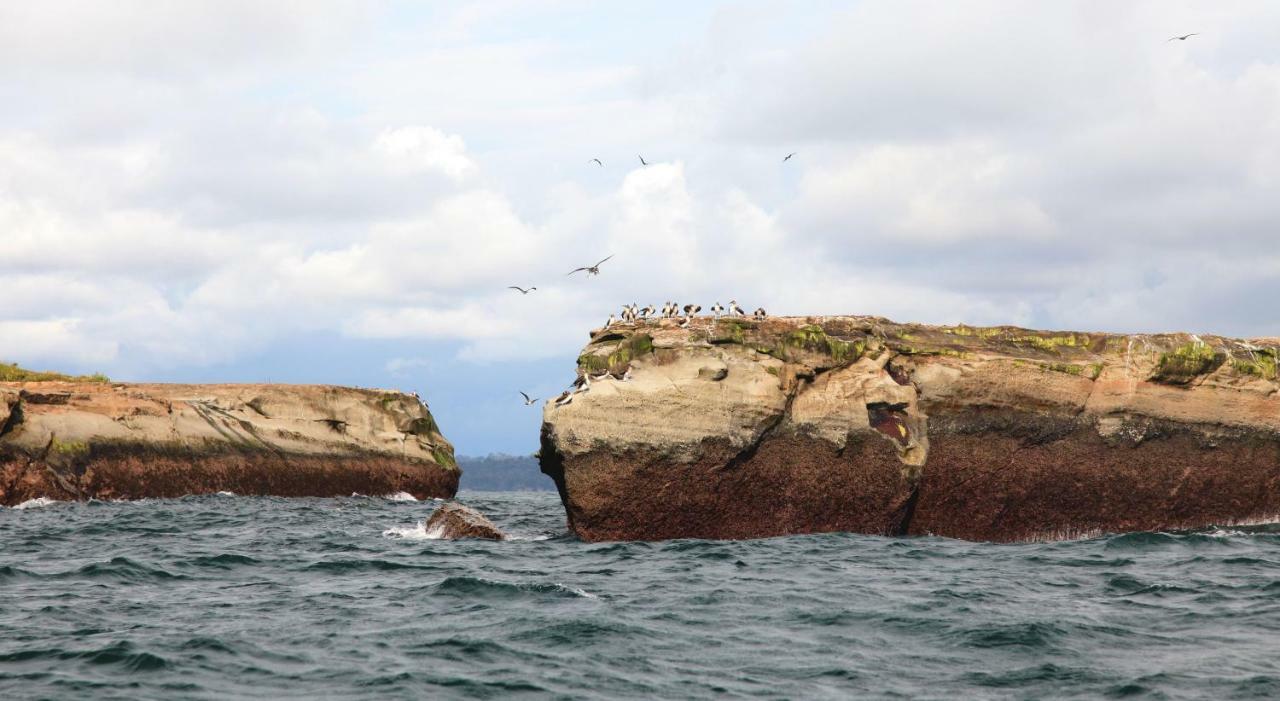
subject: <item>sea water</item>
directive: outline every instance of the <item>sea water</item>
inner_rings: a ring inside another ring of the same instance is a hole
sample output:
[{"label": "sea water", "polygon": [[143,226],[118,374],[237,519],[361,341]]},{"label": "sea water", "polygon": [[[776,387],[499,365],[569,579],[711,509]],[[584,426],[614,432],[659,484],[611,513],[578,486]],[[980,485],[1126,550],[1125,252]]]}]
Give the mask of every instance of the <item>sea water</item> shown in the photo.
[{"label": "sea water", "polygon": [[1265,526],[1172,533],[1135,533],[1064,542],[1013,545],[831,534],[739,541],[684,540],[650,543],[584,543],[567,534],[555,494],[462,492],[460,500],[480,510],[514,537],[505,542],[439,540],[421,526],[436,504],[395,498],[285,499],[227,495],[109,503],[33,503],[22,509],[0,509],[0,698],[119,699],[323,698],[346,699],[496,698],[1280,698],[1280,528]]}]

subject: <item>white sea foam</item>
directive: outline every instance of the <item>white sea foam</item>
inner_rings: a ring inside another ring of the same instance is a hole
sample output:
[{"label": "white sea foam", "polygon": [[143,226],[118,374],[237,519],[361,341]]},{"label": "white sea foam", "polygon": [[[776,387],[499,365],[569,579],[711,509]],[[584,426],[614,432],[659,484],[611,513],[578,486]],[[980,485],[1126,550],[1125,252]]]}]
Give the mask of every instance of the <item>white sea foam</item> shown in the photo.
[{"label": "white sea foam", "polygon": [[422,521],[413,526],[399,526],[389,528],[383,531],[383,537],[395,538],[409,540],[433,540],[442,539],[444,532],[443,526],[438,526],[428,530],[426,527],[426,521]]},{"label": "white sea foam", "polygon": [[218,496],[233,497],[238,496],[234,492],[228,491],[220,491],[215,494]]},{"label": "white sea foam", "polygon": [[60,503],[59,500],[52,499],[48,497],[39,497],[25,501],[12,508],[22,510],[22,509],[39,508],[54,505]]},{"label": "white sea foam", "polygon": [[414,496],[404,491],[400,491],[392,494],[386,495],[383,498],[389,501],[400,502],[414,502],[418,501]]}]

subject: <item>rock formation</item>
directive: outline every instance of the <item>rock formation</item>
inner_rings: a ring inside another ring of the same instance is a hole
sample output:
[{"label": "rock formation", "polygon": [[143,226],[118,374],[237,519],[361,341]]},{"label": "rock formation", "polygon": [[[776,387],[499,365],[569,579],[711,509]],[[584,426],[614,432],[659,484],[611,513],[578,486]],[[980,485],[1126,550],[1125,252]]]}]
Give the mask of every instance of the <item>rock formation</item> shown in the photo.
[{"label": "rock formation", "polygon": [[502,541],[505,537],[501,530],[482,514],[470,508],[454,502],[450,502],[442,505],[434,512],[425,524],[425,530],[433,536],[446,539],[476,538]]},{"label": "rock formation", "polygon": [[545,406],[540,466],[557,484],[572,530],[584,539],[742,538],[829,531],[942,536],[999,541],[1069,537],[1107,531],[1185,528],[1273,519],[1280,515],[1280,404],[1276,339],[1235,340],[1212,336],[1052,333],[1009,327],[923,326],[870,317],[695,320],[687,329],[665,319],[615,326],[595,334],[578,360],[579,373],[632,372],[631,381],[599,379],[565,406]]},{"label": "rock formation", "polygon": [[416,397],[393,391],[298,385],[182,385],[85,382],[0,383],[0,504],[11,505],[40,496],[59,499],[171,497],[228,490],[240,495],[319,496],[407,492],[418,498],[449,497],[456,492],[459,475],[451,446],[440,433],[428,409]]}]

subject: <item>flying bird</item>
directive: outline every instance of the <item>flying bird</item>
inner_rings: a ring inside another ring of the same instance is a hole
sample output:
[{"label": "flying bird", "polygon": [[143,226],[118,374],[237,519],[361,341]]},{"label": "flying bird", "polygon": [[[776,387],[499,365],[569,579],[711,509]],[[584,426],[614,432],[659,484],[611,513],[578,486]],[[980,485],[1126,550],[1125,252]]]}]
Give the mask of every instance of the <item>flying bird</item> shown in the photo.
[{"label": "flying bird", "polygon": [[649,165],[642,156],[638,156],[639,159],[643,167]]},{"label": "flying bird", "polygon": [[1184,35],[1171,37],[1168,41],[1173,41],[1175,40],[1184,41],[1192,36],[1196,36],[1200,33],[1192,33]]},{"label": "flying bird", "polygon": [[518,392],[523,396],[525,405],[528,406],[532,405],[539,400],[536,398],[532,398],[527,394],[522,391]]},{"label": "flying bird", "polygon": [[536,287],[524,288],[517,286],[509,286],[508,289],[513,289],[519,291],[523,295],[527,295],[528,293],[537,289]]},{"label": "flying bird", "polygon": [[571,275],[580,271],[585,271],[589,276],[598,275],[600,271],[599,266],[613,257],[612,253],[611,255],[591,266],[579,267],[566,274]]},{"label": "flying bird", "polygon": [[593,162],[597,164],[598,166],[603,167],[603,164],[601,160],[597,158],[593,158],[588,162]]},{"label": "flying bird", "polygon": [[785,162],[791,159],[797,153],[793,152],[791,153],[790,153],[784,157],[783,162]]}]

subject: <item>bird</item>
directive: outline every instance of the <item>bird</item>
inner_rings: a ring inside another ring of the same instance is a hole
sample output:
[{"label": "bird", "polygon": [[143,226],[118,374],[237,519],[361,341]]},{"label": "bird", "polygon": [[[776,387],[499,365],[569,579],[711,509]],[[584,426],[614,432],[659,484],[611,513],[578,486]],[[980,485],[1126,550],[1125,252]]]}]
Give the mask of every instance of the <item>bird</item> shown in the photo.
[{"label": "bird", "polygon": [[1173,41],[1175,40],[1184,41],[1192,36],[1196,36],[1200,33],[1192,33],[1184,35],[1171,37],[1168,41]]},{"label": "bird", "polygon": [[761,307],[756,309],[753,313],[753,317],[758,321],[763,321],[767,319],[767,314],[765,310]]},{"label": "bird", "polygon": [[611,373],[606,369],[602,374],[595,377],[594,380],[598,382],[606,380],[610,380],[615,379]]},{"label": "bird", "polygon": [[630,366],[628,366],[624,374],[621,376],[620,381],[627,382],[631,381],[632,377],[632,371]]},{"label": "bird", "polygon": [[561,394],[556,399],[552,400],[556,406],[561,406],[566,405],[572,401],[572,392],[566,390]]},{"label": "bird", "polygon": [[718,301],[716,301],[711,308],[711,311],[713,315],[713,318],[718,319],[725,310],[723,306],[722,307]]},{"label": "bird", "polygon": [[584,271],[590,276],[598,275],[600,271],[599,266],[613,257],[613,253],[593,265],[576,268],[568,273],[566,275],[571,275],[577,272]]},{"label": "bird", "polygon": [[604,326],[604,329],[608,329],[614,324],[616,320],[614,315],[610,314]]},{"label": "bird", "polygon": [[574,385],[577,388],[574,393],[580,393],[589,391],[591,386],[591,378],[589,372],[585,371],[578,379],[575,380]]},{"label": "bird", "polygon": [[791,159],[797,153],[793,152],[791,153],[790,153],[784,157],[783,162],[785,162]]},{"label": "bird", "polygon": [[638,156],[639,160],[643,167],[649,165],[642,156]]},{"label": "bird", "polygon": [[528,395],[522,391],[518,392],[523,396],[525,405],[528,406],[532,405],[538,401],[538,398],[533,398]]},{"label": "bird", "polygon": [[593,158],[588,162],[593,162],[597,164],[598,166],[603,167],[603,164],[601,160],[597,158]]},{"label": "bird", "polygon": [[519,291],[522,295],[526,295],[531,292],[536,290],[536,287],[524,288],[517,286],[509,286],[508,289],[513,289]]},{"label": "bird", "polygon": [[656,312],[655,307],[651,304],[640,310],[640,314],[642,318],[647,318]]},{"label": "bird", "polygon": [[745,313],[735,300],[730,300],[729,312],[731,316],[740,317],[745,316]]}]

